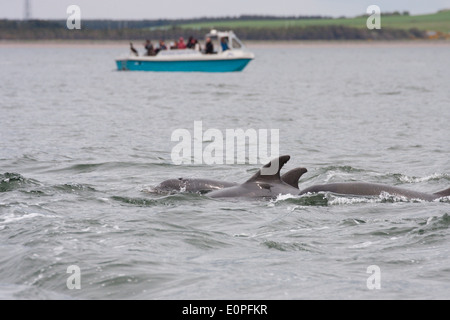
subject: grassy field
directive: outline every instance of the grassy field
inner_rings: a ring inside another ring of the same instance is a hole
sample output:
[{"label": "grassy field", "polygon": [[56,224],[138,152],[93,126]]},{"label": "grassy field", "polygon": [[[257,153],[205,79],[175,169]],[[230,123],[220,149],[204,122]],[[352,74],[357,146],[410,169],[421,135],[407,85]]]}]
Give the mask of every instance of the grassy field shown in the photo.
[{"label": "grassy field", "polygon": [[[337,25],[360,28],[366,28],[367,17],[358,17],[354,18],[317,19],[280,20],[253,20],[217,21],[211,22],[183,24],[178,26],[185,28],[194,28],[192,29],[205,28],[232,29],[243,27],[254,28],[276,28],[299,27],[314,26]],[[416,28],[420,30],[435,31],[439,31],[445,33],[450,33],[450,10],[447,10],[432,14],[409,16],[405,15],[393,16],[383,16],[381,12],[381,27],[386,28],[407,29]]]}]

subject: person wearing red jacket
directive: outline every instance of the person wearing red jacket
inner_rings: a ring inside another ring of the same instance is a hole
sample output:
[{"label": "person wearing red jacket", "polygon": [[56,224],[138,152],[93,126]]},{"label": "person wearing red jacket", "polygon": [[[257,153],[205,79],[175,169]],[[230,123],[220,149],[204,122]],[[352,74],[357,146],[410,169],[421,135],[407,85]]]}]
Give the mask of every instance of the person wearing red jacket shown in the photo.
[{"label": "person wearing red jacket", "polygon": [[184,39],[185,38],[181,37],[179,39],[178,45],[178,49],[186,49],[186,45],[184,41]]}]

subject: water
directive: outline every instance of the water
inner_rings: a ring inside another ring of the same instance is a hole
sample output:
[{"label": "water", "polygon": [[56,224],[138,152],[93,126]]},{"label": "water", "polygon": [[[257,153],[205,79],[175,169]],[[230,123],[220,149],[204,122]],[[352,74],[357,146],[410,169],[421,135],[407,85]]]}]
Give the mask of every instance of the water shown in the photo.
[{"label": "water", "polygon": [[[242,73],[204,74],[116,72],[113,59],[124,52],[128,46],[0,45],[0,299],[424,299],[450,299],[450,201],[418,202],[390,197],[358,198],[322,194],[299,197],[285,195],[274,200],[210,199],[198,194],[154,194],[149,191],[164,179],[182,177],[205,177],[239,182],[248,179],[260,166],[250,164],[194,165],[175,166],[171,159],[173,129],[184,128],[193,133],[194,121],[202,121],[205,129],[280,129],[280,153],[292,155],[286,169],[303,166],[309,169],[300,182],[301,188],[325,182],[352,181],[380,182],[430,193],[450,187],[449,138],[450,103],[449,44],[318,44],[302,45],[253,45],[257,57]],[[68,290],[68,266],[80,266],[81,289]],[[379,266],[381,289],[368,290],[368,266]]]}]

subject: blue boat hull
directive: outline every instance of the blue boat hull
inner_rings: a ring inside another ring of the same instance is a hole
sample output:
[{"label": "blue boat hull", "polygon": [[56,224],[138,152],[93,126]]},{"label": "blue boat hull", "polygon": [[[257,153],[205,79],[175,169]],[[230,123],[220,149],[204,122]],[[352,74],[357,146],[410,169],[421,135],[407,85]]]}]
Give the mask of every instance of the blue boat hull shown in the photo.
[{"label": "blue boat hull", "polygon": [[242,71],[251,60],[252,59],[224,59],[222,60],[202,60],[180,61],[153,61],[131,60],[116,60],[118,70],[143,71],[170,72],[229,72]]}]

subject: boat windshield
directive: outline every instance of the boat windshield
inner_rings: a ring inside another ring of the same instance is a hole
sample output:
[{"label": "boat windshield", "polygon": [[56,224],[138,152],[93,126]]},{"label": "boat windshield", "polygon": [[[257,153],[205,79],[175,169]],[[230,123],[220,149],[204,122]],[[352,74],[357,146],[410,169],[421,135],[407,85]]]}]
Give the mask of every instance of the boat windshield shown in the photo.
[{"label": "boat windshield", "polygon": [[242,48],[242,43],[238,40],[236,38],[232,38],[232,48],[234,49],[238,49]]},{"label": "boat windshield", "polygon": [[244,49],[244,45],[242,43],[236,36],[233,32],[218,32],[214,30],[210,30],[212,31],[205,37],[210,37],[212,42],[214,46],[214,51],[219,52],[223,52],[223,48],[225,48],[225,46],[228,50],[239,49]]}]

